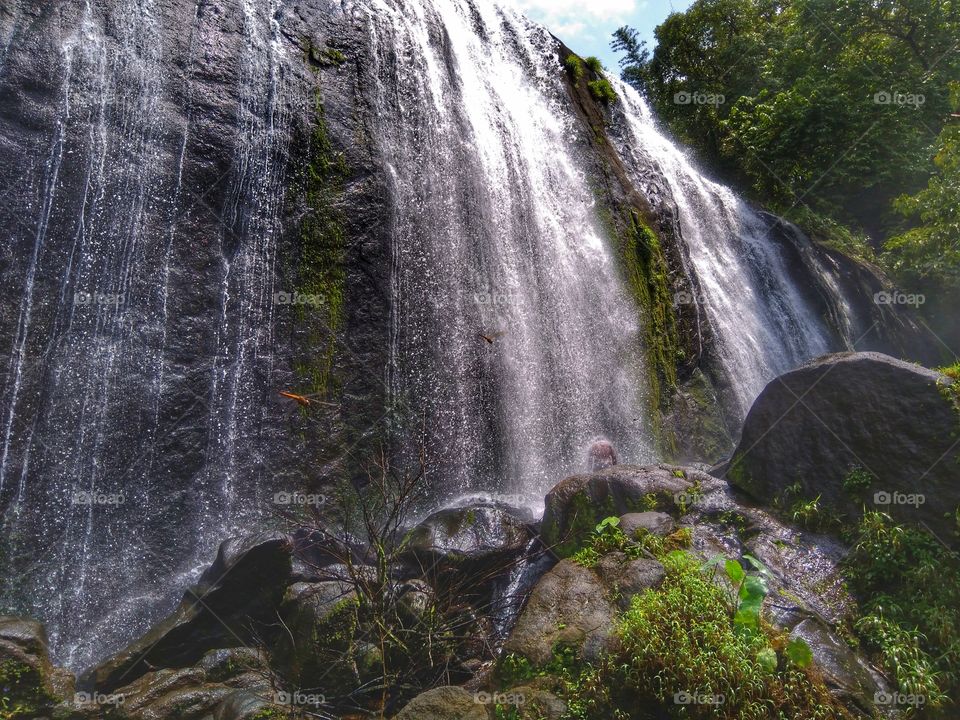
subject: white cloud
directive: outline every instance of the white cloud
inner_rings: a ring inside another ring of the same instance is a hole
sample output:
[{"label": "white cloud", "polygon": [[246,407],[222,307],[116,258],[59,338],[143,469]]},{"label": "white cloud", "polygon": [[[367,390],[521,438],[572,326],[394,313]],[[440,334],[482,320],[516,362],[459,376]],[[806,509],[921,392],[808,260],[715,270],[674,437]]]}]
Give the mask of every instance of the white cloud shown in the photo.
[{"label": "white cloud", "polygon": [[576,0],[513,0],[513,4],[533,20],[543,24],[555,34],[564,38],[574,38],[583,35],[586,31],[596,29],[599,24],[607,25],[620,23],[626,20],[629,15],[645,4],[644,0]]}]

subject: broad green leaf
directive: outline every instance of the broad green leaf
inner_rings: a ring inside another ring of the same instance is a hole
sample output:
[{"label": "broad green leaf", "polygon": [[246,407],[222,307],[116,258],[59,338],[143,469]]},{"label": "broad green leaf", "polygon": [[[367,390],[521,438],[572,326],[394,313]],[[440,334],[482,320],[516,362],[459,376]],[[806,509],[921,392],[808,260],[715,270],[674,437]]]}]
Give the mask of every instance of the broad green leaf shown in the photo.
[{"label": "broad green leaf", "polygon": [[791,640],[788,644],[785,650],[786,655],[793,663],[802,668],[809,666],[813,659],[812,652],[808,644],[801,638],[798,637]]},{"label": "broad green leaf", "polygon": [[739,586],[744,579],[746,575],[742,567],[738,561],[730,559],[725,562],[725,569],[727,576],[733,584]]}]

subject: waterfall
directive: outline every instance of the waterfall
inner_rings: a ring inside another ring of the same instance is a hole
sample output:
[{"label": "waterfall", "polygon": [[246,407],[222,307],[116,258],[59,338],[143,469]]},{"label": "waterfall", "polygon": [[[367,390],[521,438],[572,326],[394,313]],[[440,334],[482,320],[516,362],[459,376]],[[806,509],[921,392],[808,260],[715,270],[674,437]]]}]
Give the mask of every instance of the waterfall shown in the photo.
[{"label": "waterfall", "polygon": [[[654,176],[665,182],[679,217],[681,239],[688,256],[686,272],[696,278],[697,293],[679,293],[674,303],[694,303],[704,311],[716,338],[717,350],[736,397],[737,411],[742,418],[768,381],[812,358],[830,351],[833,340],[823,318],[819,315],[807,291],[799,284],[781,245],[776,242],[772,232],[777,219],[759,214],[727,187],[707,179],[693,166],[686,153],[661,134],[645,102],[627,84],[616,82],[627,130],[620,138],[618,150],[633,174],[637,187],[645,187]],[[824,270],[823,277],[839,293],[837,282]]]},{"label": "waterfall", "polygon": [[[570,102],[555,38],[511,8],[475,0],[348,0],[323,4],[325,29],[311,43],[342,32],[352,55],[342,68],[313,59],[304,44],[320,9],[275,0],[238,0],[227,7],[201,0],[74,0],[55,21],[65,35],[20,42],[19,11],[0,34],[0,83],[14,65],[23,75],[24,47],[55,43],[50,77],[34,83],[56,97],[27,121],[38,147],[24,145],[10,245],[0,247],[0,269],[13,297],[0,317],[4,359],[0,381],[0,556],[10,582],[0,594],[4,612],[33,615],[46,622],[56,661],[79,670],[118,649],[168,610],[226,537],[259,529],[269,522],[270,459],[296,446],[290,418],[269,403],[290,378],[294,343],[274,302],[288,257],[286,201],[298,191],[288,166],[292,138],[309,125],[314,92],[353,94],[330,124],[353,131],[365,160],[341,198],[345,208],[361,194],[359,223],[383,223],[390,248],[349,247],[350,262],[389,265],[346,269],[388,294],[389,318],[364,311],[348,318],[385,346],[389,429],[401,454],[427,450],[431,506],[473,493],[495,493],[535,507],[555,482],[584,468],[586,448],[599,437],[612,441],[622,462],[655,462],[643,310],[631,291],[610,231],[609,209],[593,185],[599,165],[589,128]],[[619,83],[609,135],[638,190],[659,183],[676,212],[687,273],[702,295],[681,300],[700,304],[742,415],[767,379],[831,348],[833,338],[779,246],[768,238],[767,220],[728,189],[705,179],[659,131],[639,97]],[[351,370],[380,373],[379,348],[366,348]],[[367,402],[363,387],[349,399],[355,407]],[[284,475],[302,480],[300,464]]]},{"label": "waterfall", "polygon": [[597,205],[573,143],[578,127],[563,87],[553,37],[508,8],[465,0],[377,0],[364,4],[377,77],[378,140],[394,175],[394,313],[390,376],[394,403],[411,410],[412,422],[424,417],[445,496],[489,487],[526,497],[535,505],[560,477],[581,469],[586,448],[598,435],[611,439],[629,462],[652,460],[650,433],[646,421],[640,315],[626,288],[605,235]]},{"label": "waterfall", "polygon": [[[60,47],[57,115],[42,164],[20,184],[37,190],[14,239],[22,293],[0,397],[0,497],[4,535],[0,554],[14,583],[3,585],[2,602],[8,609],[42,618],[58,662],[80,669],[123,645],[173,605],[225,537],[257,526],[269,511],[261,483],[238,483],[238,467],[253,475],[259,465],[265,385],[273,372],[273,301],[278,210],[283,202],[288,136],[283,52],[278,35],[284,4],[276,0],[245,0],[239,34],[236,122],[232,163],[206,187],[184,186],[184,168],[198,148],[191,146],[192,122],[200,121],[191,105],[189,76],[185,113],[170,112],[169,22],[182,20],[188,64],[203,68],[197,40],[218,17],[201,11],[202,1],[184,3],[182,18],[155,0],[74,3],[78,21],[67,30]],[[202,275],[190,276],[186,269],[200,266]]]}]

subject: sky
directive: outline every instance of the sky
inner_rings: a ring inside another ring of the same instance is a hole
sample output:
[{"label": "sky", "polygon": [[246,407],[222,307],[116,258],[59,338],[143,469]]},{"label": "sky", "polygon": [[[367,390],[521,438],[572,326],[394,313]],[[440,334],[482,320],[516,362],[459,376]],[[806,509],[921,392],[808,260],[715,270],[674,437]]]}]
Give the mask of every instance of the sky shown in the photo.
[{"label": "sky", "polygon": [[673,11],[683,11],[692,4],[692,0],[513,0],[527,16],[544,25],[573,50],[583,57],[594,55],[599,58],[608,69],[618,71],[618,57],[610,48],[611,35],[619,26],[628,25],[638,30],[641,38],[647,40],[649,48],[653,46],[653,30]]}]

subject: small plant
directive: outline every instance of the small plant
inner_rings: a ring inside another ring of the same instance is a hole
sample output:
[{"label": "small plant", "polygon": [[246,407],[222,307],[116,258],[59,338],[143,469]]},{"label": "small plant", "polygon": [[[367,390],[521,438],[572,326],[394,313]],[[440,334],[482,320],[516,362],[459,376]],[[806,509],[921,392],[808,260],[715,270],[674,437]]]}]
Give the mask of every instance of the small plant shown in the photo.
[{"label": "small plant", "polygon": [[596,56],[590,56],[586,58],[585,57],[584,62],[589,69],[594,73],[601,76],[603,75],[604,68],[601,62]]},{"label": "small plant", "polygon": [[616,92],[610,82],[605,78],[600,78],[588,83],[588,87],[593,97],[598,101],[609,104],[617,101],[618,97]]},{"label": "small plant", "polygon": [[791,509],[791,516],[793,521],[804,527],[812,529],[817,528],[820,524],[822,519],[820,507],[820,502],[821,494],[815,498],[807,501],[798,500]]},{"label": "small plant", "polygon": [[574,54],[569,54],[564,62],[564,66],[573,83],[577,83],[584,77],[585,71],[585,67],[583,62],[579,57]]},{"label": "small plant", "polygon": [[647,493],[640,499],[640,508],[644,511],[653,511],[657,509],[659,504],[656,494],[652,493]]},{"label": "small plant", "polygon": [[842,483],[844,490],[851,495],[857,495],[868,489],[874,481],[873,475],[861,466],[854,466],[844,479]]}]

